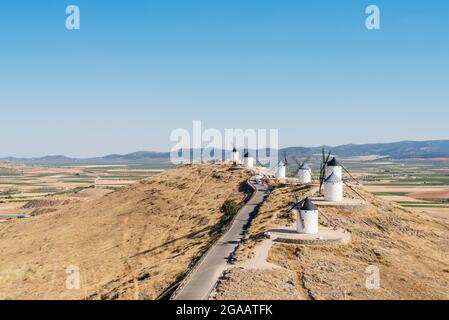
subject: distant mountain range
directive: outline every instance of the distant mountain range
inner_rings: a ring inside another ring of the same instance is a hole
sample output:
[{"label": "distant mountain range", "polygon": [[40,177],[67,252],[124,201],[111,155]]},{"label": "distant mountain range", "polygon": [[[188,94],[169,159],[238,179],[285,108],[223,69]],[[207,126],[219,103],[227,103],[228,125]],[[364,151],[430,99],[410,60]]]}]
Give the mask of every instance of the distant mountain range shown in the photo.
[{"label": "distant mountain range", "polygon": [[[434,158],[449,157],[449,140],[433,140],[431,141],[407,141],[388,143],[360,144],[352,144],[336,146],[324,146],[324,148],[341,157],[349,157],[362,156],[377,155],[394,159],[421,158]],[[320,153],[323,147],[314,147],[310,148],[300,147],[291,147],[280,150],[290,155],[303,155],[301,156]]]},{"label": "distant mountain range", "polygon": [[[352,144],[336,146],[302,147],[290,147],[279,150],[280,155],[285,153],[289,156],[305,157],[309,155],[320,154],[323,147],[327,150],[340,157],[351,157],[376,155],[388,158],[395,159],[424,158],[442,158],[449,157],[449,140],[435,140],[431,141],[406,141],[390,143],[360,144]],[[22,163],[58,164],[83,163],[139,163],[159,161],[163,162],[169,160],[170,152],[140,151],[122,155],[116,154],[107,155],[102,157],[86,158],[72,158],[61,155],[48,156],[31,158],[22,158],[8,157],[0,159]],[[224,155],[230,151],[222,151]]]},{"label": "distant mountain range", "polygon": [[153,161],[157,160],[164,161],[168,161],[171,153],[164,152],[138,151],[131,153],[122,155],[116,154],[112,154],[101,157],[83,158],[74,158],[68,157],[61,155],[50,155],[41,157],[23,158],[10,157],[0,158],[0,160],[4,160],[16,162],[21,163],[34,163],[43,164],[47,163],[52,164],[81,163],[103,163],[140,162]]}]

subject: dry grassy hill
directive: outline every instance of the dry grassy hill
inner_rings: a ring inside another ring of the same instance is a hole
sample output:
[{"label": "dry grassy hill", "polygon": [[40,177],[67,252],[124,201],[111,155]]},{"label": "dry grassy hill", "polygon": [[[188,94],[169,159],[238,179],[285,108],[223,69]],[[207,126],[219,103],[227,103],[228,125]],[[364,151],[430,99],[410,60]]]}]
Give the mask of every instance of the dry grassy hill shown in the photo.
[{"label": "dry grassy hill", "polygon": [[[295,217],[286,213],[292,202],[290,189],[286,188],[276,188],[268,200],[264,203],[249,230],[248,238],[236,253],[237,266],[226,273],[217,286],[212,298],[221,299],[449,299],[449,221],[418,214],[389,202],[381,200],[360,189],[370,204],[365,211],[355,212],[332,208],[320,208],[320,223],[325,226],[344,228],[352,233],[353,240],[351,244],[346,246],[306,246],[302,245],[274,244],[268,252],[268,261],[275,269],[238,267],[238,264],[253,258],[255,250],[260,247],[263,241],[262,233],[274,227],[284,226],[295,221]],[[380,290],[367,290],[365,284],[368,276],[365,272],[368,265],[376,265],[380,270]],[[304,194],[309,190],[299,190]],[[347,196],[356,196],[352,193]]]},{"label": "dry grassy hill", "polygon": [[[249,172],[242,170],[234,170],[222,165],[189,165],[164,172],[157,176],[143,180],[129,187],[87,202],[75,203],[54,212],[43,213],[32,218],[11,220],[0,224],[0,298],[11,299],[100,299],[155,299],[185,274],[191,264],[210,244],[220,234],[216,227],[221,217],[220,207],[228,199],[242,201],[245,195],[241,186],[249,176]],[[66,268],[71,265],[79,267],[81,278],[81,290],[67,290],[66,285]]]}]

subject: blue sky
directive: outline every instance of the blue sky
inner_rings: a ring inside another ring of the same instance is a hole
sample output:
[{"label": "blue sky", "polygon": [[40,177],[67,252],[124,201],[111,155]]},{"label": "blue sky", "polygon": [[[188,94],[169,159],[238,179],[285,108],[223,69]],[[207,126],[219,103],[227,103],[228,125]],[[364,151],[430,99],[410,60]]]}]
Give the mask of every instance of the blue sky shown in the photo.
[{"label": "blue sky", "polygon": [[[204,128],[279,128],[280,146],[286,146],[381,142],[405,140],[449,139],[447,121],[449,114],[449,0],[370,1],[342,0],[154,0],[115,1],[100,0],[46,1],[2,0],[0,4],[0,131],[1,137],[0,156],[39,156],[49,154],[62,154],[82,157],[147,150],[168,151],[173,144],[169,139],[170,132],[177,128],[191,129],[193,120],[202,120]],[[381,12],[381,31],[370,31],[365,28],[365,7],[370,4],[379,5]],[[81,11],[81,30],[69,31],[65,29],[65,7],[71,4],[77,4]]]}]

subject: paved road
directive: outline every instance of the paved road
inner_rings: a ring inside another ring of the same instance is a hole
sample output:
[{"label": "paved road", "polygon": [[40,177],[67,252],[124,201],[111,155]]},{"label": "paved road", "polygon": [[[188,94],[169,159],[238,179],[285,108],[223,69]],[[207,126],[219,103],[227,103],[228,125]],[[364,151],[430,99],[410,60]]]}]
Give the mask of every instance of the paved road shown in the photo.
[{"label": "paved road", "polygon": [[256,189],[252,196],[245,206],[241,208],[234,220],[230,228],[208,252],[195,271],[191,275],[183,287],[178,291],[173,299],[178,300],[206,300],[209,296],[219,278],[223,273],[227,266],[228,259],[237,246],[240,242],[253,214],[257,212],[258,206],[263,202],[264,198],[269,192],[268,187],[253,183]]}]

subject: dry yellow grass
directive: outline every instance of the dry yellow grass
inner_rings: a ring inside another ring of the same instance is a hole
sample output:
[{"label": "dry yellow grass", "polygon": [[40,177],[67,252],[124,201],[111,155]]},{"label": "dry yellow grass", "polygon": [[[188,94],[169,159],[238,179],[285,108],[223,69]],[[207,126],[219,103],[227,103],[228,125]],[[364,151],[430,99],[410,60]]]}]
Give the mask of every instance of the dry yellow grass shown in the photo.
[{"label": "dry yellow grass", "polygon": [[297,288],[299,287],[294,273],[283,270],[250,270],[242,268],[235,268],[229,272],[225,272],[224,276],[220,279],[218,285],[220,289],[214,293],[213,299],[220,300],[257,300],[261,299],[274,300],[295,300],[300,299],[301,295]]},{"label": "dry yellow grass", "polygon": [[[311,246],[276,244],[270,249],[268,261],[296,275],[294,283],[298,292],[306,299],[449,299],[449,224],[446,220],[438,219],[416,213],[375,197],[366,192],[359,190],[369,201],[368,209],[360,212],[354,212],[332,208],[321,208],[320,223],[325,226],[336,226],[352,232],[353,242],[346,246]],[[258,234],[277,225],[285,225],[287,220],[280,218],[292,200],[288,190],[277,189],[263,206],[249,231],[249,237],[237,253],[237,261],[247,259],[251,254],[252,249],[258,242]],[[241,271],[234,269],[227,273],[226,278],[216,289],[216,296],[225,299],[230,298],[269,299],[274,297],[270,294],[264,294],[280,286],[285,279],[277,279],[268,271],[258,269],[258,275],[251,285],[251,296],[236,296],[235,289],[245,291],[241,282]],[[368,290],[364,284],[368,276],[365,272],[368,265],[376,265],[380,270],[380,290]]]},{"label": "dry yellow grass", "polygon": [[[1,223],[0,229],[0,298],[15,299],[154,299],[182,277],[194,260],[207,248],[217,235],[214,230],[221,216],[219,208],[229,198],[242,201],[244,194],[240,188],[249,176],[249,172],[242,170],[232,170],[223,165],[189,165],[168,171],[92,201],[77,203],[51,213],[46,213],[27,219],[18,219]],[[67,290],[65,284],[67,277],[66,268],[71,265],[80,267],[81,290]]]}]

